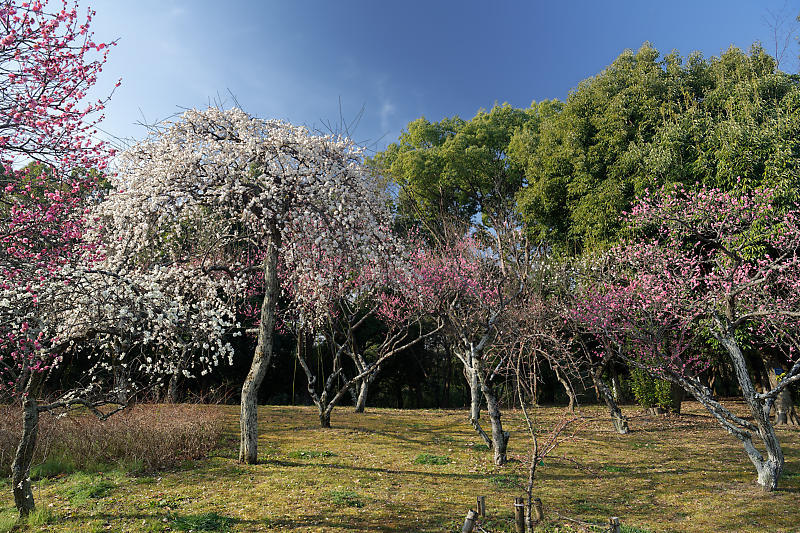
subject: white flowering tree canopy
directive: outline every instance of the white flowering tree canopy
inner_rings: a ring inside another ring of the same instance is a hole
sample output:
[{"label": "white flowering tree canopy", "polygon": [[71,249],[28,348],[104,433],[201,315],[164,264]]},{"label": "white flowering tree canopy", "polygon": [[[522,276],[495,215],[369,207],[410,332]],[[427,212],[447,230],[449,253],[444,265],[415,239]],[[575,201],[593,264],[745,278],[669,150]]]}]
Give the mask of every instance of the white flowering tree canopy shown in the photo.
[{"label": "white flowering tree canopy", "polygon": [[[282,286],[297,283],[307,286],[324,287],[343,283],[338,272],[316,268],[317,258],[344,254],[352,258],[362,256],[365,262],[387,251],[391,242],[389,201],[380,187],[362,165],[362,151],[347,139],[313,134],[306,129],[280,121],[257,119],[237,108],[225,110],[213,107],[203,111],[189,110],[172,122],[154,129],[150,136],[121,155],[113,183],[116,190],[104,203],[102,217],[116,234],[117,253],[164,264],[191,262],[206,270],[223,270],[236,277],[254,273],[270,241],[280,249]],[[295,301],[316,299],[313,290],[290,294]],[[303,282],[323,275],[314,283]],[[315,308],[304,301],[303,309]]]}]

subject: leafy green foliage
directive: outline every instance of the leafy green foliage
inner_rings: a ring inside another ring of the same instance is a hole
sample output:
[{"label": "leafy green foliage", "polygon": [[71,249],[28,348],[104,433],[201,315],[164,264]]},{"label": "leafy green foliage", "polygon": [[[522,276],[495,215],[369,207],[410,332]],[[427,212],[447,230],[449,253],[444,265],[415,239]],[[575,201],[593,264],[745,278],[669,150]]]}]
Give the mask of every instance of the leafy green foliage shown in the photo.
[{"label": "leafy green foliage", "polygon": [[458,117],[446,118],[439,122],[432,123],[423,118],[410,122],[397,143],[393,143],[375,157],[372,163],[386,173],[400,186],[400,215],[407,219],[435,226],[444,214],[468,224],[479,213],[482,218],[482,225],[493,228],[499,220],[505,220],[514,208],[514,195],[524,182],[523,169],[515,164],[508,156],[510,142],[514,132],[535,117],[534,111],[517,109],[506,104],[494,107],[488,112],[482,110],[467,122]]},{"label": "leafy green foliage", "polygon": [[775,61],[756,44],[748,55],[733,47],[709,61],[696,52],[684,59],[674,53],[661,58],[658,51],[646,43],[637,51],[625,51],[601,73],[580,83],[563,104],[552,105],[539,121],[531,121],[519,130],[511,141],[511,160],[525,169],[527,185],[518,195],[518,206],[530,233],[568,252],[578,253],[614,242],[621,230],[619,216],[642,191],[671,183],[693,185],[698,182],[726,190],[750,188],[764,184],[782,188],[788,199],[796,199],[796,183],[800,162],[800,90],[796,77],[777,71]]},{"label": "leafy green foliage", "polygon": [[671,386],[669,382],[651,377],[648,373],[640,369],[631,369],[631,386],[634,397],[638,404],[646,408],[660,407],[664,409],[670,409],[672,405],[671,392]]}]

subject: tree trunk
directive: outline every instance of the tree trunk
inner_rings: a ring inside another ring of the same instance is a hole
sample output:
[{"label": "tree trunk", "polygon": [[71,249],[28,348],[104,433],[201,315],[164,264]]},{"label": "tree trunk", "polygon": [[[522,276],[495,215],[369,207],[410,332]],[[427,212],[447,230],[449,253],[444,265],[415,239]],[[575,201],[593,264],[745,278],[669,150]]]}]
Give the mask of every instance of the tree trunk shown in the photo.
[{"label": "tree trunk", "polygon": [[275,317],[275,308],[278,292],[277,266],[278,262],[279,236],[273,227],[273,234],[267,243],[267,251],[263,266],[264,272],[264,284],[265,294],[261,309],[257,343],[250,369],[242,387],[240,418],[240,442],[239,461],[248,464],[255,464],[257,460],[257,443],[258,435],[257,412],[257,401],[259,389],[271,360]]},{"label": "tree trunk", "polygon": [[681,405],[683,400],[685,396],[684,388],[674,382],[670,382],[670,405],[669,409],[672,413],[676,414],[680,414],[681,410]]},{"label": "tree trunk", "polygon": [[479,421],[481,408],[481,389],[478,375],[474,367],[474,362],[472,367],[465,367],[465,371],[468,379],[470,394],[470,421]]},{"label": "tree trunk", "polygon": [[23,410],[23,422],[22,433],[11,468],[12,474],[12,486],[15,504],[20,516],[24,517],[34,510],[35,505],[31,487],[30,470],[38,435],[39,410],[37,400],[43,380],[41,375],[33,374],[29,378],[22,404]]},{"label": "tree trunk", "polygon": [[610,368],[611,382],[613,398],[616,403],[623,401],[623,394],[621,385],[617,370],[615,365],[611,363]]},{"label": "tree trunk", "polygon": [[359,387],[359,391],[355,406],[355,413],[363,413],[365,410],[366,403],[369,385],[369,380],[366,375],[364,378],[360,380]]},{"label": "tree trunk", "polygon": [[178,386],[181,373],[180,370],[175,370],[171,376],[168,384],[167,395],[167,401],[170,403],[177,403],[178,397]]},{"label": "tree trunk", "polygon": [[756,396],[756,392],[747,367],[746,361],[728,323],[719,317],[715,317],[719,328],[716,337],[725,348],[729,355],[743,396],[749,407],[758,430],[758,434],[767,452],[766,460],[752,443],[750,433],[746,432],[734,435],[742,441],[747,454],[757,471],[757,483],[766,491],[773,491],[777,489],[777,483],[784,466],[784,454],[768,416]]},{"label": "tree trunk", "polygon": [[320,423],[322,428],[331,428],[330,419],[330,415],[331,415],[330,411],[324,409],[320,409],[319,416]]},{"label": "tree trunk", "polygon": [[568,411],[574,414],[575,410],[577,401],[573,390],[571,385],[560,373],[557,368],[553,368],[555,374],[558,380],[564,389],[566,394],[568,398]]},{"label": "tree trunk", "polygon": [[491,384],[486,382],[482,371],[480,359],[473,357],[473,368],[479,379],[480,383],[480,387],[487,404],[487,412],[489,416],[492,430],[492,447],[494,455],[494,461],[496,465],[501,466],[507,462],[506,454],[509,437],[509,433],[503,430],[501,419],[500,403]]},{"label": "tree trunk", "polygon": [[[775,416],[774,425],[785,425],[789,424],[796,425],[800,424],[800,420],[795,409],[790,388],[786,386],[778,395],[774,403]],[[783,374],[786,370],[782,365],[778,366],[773,362],[769,362],[765,357],[764,364],[769,384],[769,390],[778,386],[779,382],[778,378],[779,372]],[[767,412],[765,414],[768,418],[771,414]]]},{"label": "tree trunk", "polygon": [[614,400],[612,392],[608,388],[603,381],[601,377],[603,369],[601,364],[591,372],[592,379],[598,393],[603,399],[609,409],[615,431],[620,434],[625,434],[629,433],[629,429],[627,419],[623,416],[621,411]]},{"label": "tree trunk", "polygon": [[501,418],[500,404],[491,386],[482,386],[484,396],[487,402],[487,412],[490,419],[492,430],[492,446],[494,454],[494,461],[496,465],[501,466],[507,462],[506,454],[509,437],[509,433],[503,430]]}]

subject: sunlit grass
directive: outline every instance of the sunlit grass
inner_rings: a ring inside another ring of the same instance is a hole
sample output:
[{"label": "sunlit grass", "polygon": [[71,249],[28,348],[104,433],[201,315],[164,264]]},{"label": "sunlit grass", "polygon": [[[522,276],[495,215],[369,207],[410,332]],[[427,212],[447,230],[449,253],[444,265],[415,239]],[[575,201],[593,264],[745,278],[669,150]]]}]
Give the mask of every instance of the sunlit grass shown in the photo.
[{"label": "sunlit grass", "polygon": [[[62,473],[33,482],[39,514],[23,528],[32,531],[165,531],[169,530],[329,532],[460,532],[465,515],[480,494],[486,497],[487,516],[482,522],[487,531],[498,533],[513,531],[513,499],[522,495],[526,479],[525,462],[529,452],[520,413],[506,412],[503,419],[513,434],[509,443],[509,466],[494,467],[492,455],[470,428],[465,411],[371,409],[360,415],[343,408],[334,412],[332,429],[320,429],[314,409],[303,407],[263,407],[259,413],[261,428],[259,465],[237,464],[238,407],[220,406],[227,420],[225,443],[211,458],[139,476],[119,471]],[[627,533],[734,531],[763,533],[798,531],[797,505],[800,489],[800,430],[779,429],[788,464],[778,492],[764,495],[754,483],[754,471],[739,445],[696,404],[687,404],[681,417],[643,416],[634,406],[624,409],[631,418],[632,433],[624,437],[614,433],[602,409],[593,406],[584,411],[592,419],[538,468],[534,494],[543,501],[547,520],[538,531],[580,531],[557,514],[592,524],[607,524],[610,516],[619,516]],[[17,527],[9,482],[0,484],[0,531]],[[561,417],[564,408],[537,408],[537,427],[549,427]]]}]

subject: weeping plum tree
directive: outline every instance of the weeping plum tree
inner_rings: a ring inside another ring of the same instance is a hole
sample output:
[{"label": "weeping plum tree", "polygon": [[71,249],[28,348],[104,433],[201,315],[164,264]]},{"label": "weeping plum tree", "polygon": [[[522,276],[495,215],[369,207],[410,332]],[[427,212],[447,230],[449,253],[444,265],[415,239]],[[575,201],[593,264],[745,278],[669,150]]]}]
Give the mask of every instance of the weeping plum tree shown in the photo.
[{"label": "weeping plum tree", "polygon": [[[632,235],[608,253],[608,262],[587,285],[583,304],[577,312],[587,327],[612,345],[615,354],[632,364],[679,385],[701,402],[726,430],[742,444],[757,473],[757,482],[768,492],[776,489],[784,464],[783,452],[768,414],[772,404],[791,385],[800,381],[799,337],[800,231],[800,210],[795,206],[781,208],[775,201],[775,191],[763,188],[739,194],[701,187],[694,190],[678,187],[642,197],[627,217]],[[708,364],[693,342],[702,334],[713,337],[731,365],[753,421],[742,419],[716,399],[698,375]],[[743,339],[785,354],[790,368],[770,391],[756,392],[745,358]],[[756,447],[757,441],[767,455]]]},{"label": "weeping plum tree", "polygon": [[[239,460],[248,463],[257,462],[257,393],[271,360],[276,305],[283,283],[325,275],[300,248],[309,240],[324,253],[341,253],[364,258],[380,251],[388,237],[389,218],[388,203],[372,177],[361,168],[362,153],[347,139],[312,135],[305,129],[279,121],[257,119],[238,109],[210,108],[204,111],[189,110],[175,121],[153,129],[152,136],[123,153],[119,167],[120,179],[126,186],[121,198],[141,214],[133,218],[126,238],[139,250],[155,247],[169,250],[176,261],[198,260],[206,271],[222,270],[233,276],[255,275],[260,286],[256,325],[257,343],[249,372],[242,386],[240,423],[241,435]],[[297,304],[310,305],[320,296],[314,291],[293,294]],[[187,235],[199,233],[196,246],[184,246]],[[337,279],[317,280],[316,288],[337,283]],[[279,280],[279,265],[285,265],[286,279]]]}]

